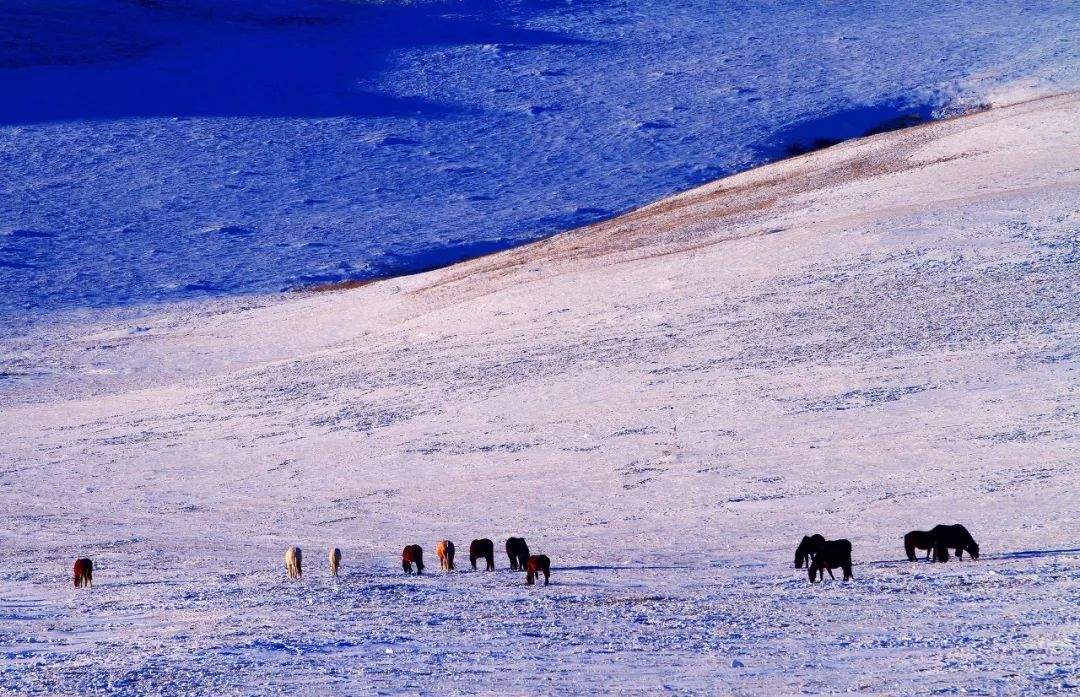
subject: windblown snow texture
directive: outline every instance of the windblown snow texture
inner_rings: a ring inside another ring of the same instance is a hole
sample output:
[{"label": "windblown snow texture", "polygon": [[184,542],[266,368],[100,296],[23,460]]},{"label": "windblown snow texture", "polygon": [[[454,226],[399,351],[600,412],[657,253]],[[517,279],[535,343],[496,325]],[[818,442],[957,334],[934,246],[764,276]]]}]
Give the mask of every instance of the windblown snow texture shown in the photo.
[{"label": "windblown snow texture", "polygon": [[[26,336],[0,337],[0,693],[85,694],[629,694],[680,693],[1071,694],[1077,692],[1080,562],[1077,365],[1080,96],[1066,94],[864,139],[726,178],[601,224],[433,272],[342,291],[182,302],[139,313],[101,312],[92,323],[45,323]],[[498,572],[439,573],[430,557],[437,539],[454,540],[462,560],[470,539],[512,535],[553,560],[552,585],[528,587],[498,553]],[[954,521],[966,524],[983,548],[978,562],[908,563],[903,533]],[[810,532],[853,541],[854,580],[813,585],[792,560],[798,539]],[[430,561],[422,578],[400,573],[401,548],[423,544]],[[92,592],[71,589],[71,561],[82,555],[97,561]],[[304,549],[304,582],[285,582],[282,554],[292,544]],[[332,582],[324,558],[330,546],[344,550],[343,576]]]},{"label": "windblown snow texture", "polygon": [[7,0],[0,31],[0,322],[26,322],[59,310],[269,291],[424,269],[496,250],[596,220],[762,161],[930,114],[1017,78],[1035,77],[1063,87],[1076,79],[1076,8],[1074,3],[890,1],[849,3],[670,0],[359,2],[280,0]]}]

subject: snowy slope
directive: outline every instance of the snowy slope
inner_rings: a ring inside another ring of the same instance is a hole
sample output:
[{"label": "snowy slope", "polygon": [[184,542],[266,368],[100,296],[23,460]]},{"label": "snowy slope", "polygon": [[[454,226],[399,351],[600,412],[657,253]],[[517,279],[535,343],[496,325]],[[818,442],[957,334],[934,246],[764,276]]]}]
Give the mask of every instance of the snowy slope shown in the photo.
[{"label": "snowy slope", "polygon": [[986,99],[998,86],[1022,79],[1050,91],[1079,88],[1075,2],[784,2],[684,0],[451,0],[431,2],[339,2],[306,0],[5,0],[0,28],[0,327],[40,320],[54,311],[269,291],[424,268],[524,242],[603,218],[822,140],[855,136],[901,117],[915,118]]},{"label": "snowy slope", "polygon": [[[605,223],[438,271],[343,291],[184,303],[84,324],[47,326],[1,344],[7,385],[1,442],[0,691],[86,693],[371,692],[508,693],[658,692],[785,693],[808,691],[1047,693],[1076,691],[1080,618],[1076,360],[1080,96],[1071,93],[860,140],[723,179]],[[435,573],[434,542],[520,534],[554,561],[553,586],[527,589],[499,555],[497,573]],[[796,540],[813,531],[854,542],[855,581],[811,587],[791,562]],[[982,544],[982,560],[938,565],[903,561],[904,531],[962,521]],[[412,541],[425,546],[433,572],[417,580],[400,574],[398,550]],[[83,553],[99,563],[93,592],[68,587],[69,560]],[[285,584],[280,554],[291,543],[304,547],[309,570],[303,584]],[[345,551],[345,576],[331,583],[322,559],[331,544]]]}]

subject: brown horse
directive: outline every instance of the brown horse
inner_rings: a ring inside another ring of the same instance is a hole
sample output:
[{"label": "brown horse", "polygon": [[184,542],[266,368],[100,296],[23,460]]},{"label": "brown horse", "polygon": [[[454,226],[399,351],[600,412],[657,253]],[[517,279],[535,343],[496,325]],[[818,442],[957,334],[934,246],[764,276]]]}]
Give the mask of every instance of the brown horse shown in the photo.
[{"label": "brown horse", "polygon": [[931,529],[930,533],[934,540],[936,561],[947,562],[949,558],[949,549],[953,549],[956,553],[958,560],[962,560],[963,551],[968,551],[973,560],[979,560],[979,546],[965,527],[959,524],[953,525],[938,525]]},{"label": "brown horse", "polygon": [[917,560],[916,550],[926,550],[926,560],[930,559],[935,547],[934,536],[930,531],[913,530],[906,534],[903,539],[906,554],[908,559],[913,562]]},{"label": "brown horse", "polygon": [[470,561],[474,570],[477,569],[477,559],[485,559],[487,564],[487,571],[495,571],[494,556],[494,546],[491,540],[487,538],[480,539],[474,539],[470,545],[469,556],[470,554]]},{"label": "brown horse", "polygon": [[527,561],[530,556],[529,548],[524,538],[516,537],[509,537],[505,543],[506,552],[510,562],[510,567],[512,571],[524,570]]},{"label": "brown horse", "polygon": [[436,554],[440,562],[441,568],[446,571],[450,571],[454,570],[454,566],[455,546],[450,540],[441,540],[436,545]]},{"label": "brown horse", "polygon": [[79,558],[75,560],[73,567],[73,580],[75,588],[86,587],[92,587],[93,564],[90,558]]},{"label": "brown horse", "polygon": [[286,568],[287,576],[288,580],[298,580],[302,578],[302,550],[298,547],[294,546],[287,549],[284,556],[284,560]]},{"label": "brown horse", "polygon": [[815,577],[819,575],[823,581],[824,571],[828,571],[831,578],[835,580],[832,569],[842,568],[844,573],[843,581],[852,579],[852,543],[845,539],[832,541],[826,541],[821,547],[812,561],[809,565],[809,578],[811,583],[815,583]]},{"label": "brown horse", "polygon": [[526,577],[526,581],[527,585],[533,585],[540,572],[544,574],[544,585],[549,585],[550,569],[550,559],[545,555],[533,555],[528,558],[525,565]]},{"label": "brown horse", "polygon": [[402,552],[402,566],[405,573],[408,574],[412,573],[412,566],[415,564],[417,576],[422,574],[424,568],[423,559],[423,553],[422,549],[419,545],[413,544],[405,547]]}]

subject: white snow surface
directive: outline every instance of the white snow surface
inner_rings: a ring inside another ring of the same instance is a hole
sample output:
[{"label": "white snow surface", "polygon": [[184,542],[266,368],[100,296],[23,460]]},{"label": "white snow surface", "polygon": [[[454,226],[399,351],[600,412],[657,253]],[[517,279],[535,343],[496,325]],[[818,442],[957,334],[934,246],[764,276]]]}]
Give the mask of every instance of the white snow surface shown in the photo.
[{"label": "white snow surface", "polygon": [[199,297],[257,293],[418,270],[505,248],[602,219],[782,155],[788,147],[859,135],[897,119],[918,118],[985,101],[1018,81],[1031,93],[1080,89],[1080,26],[1076,2],[893,0],[830,2],[795,0],[448,0],[413,2],[340,2],[329,0],[4,0],[0,22],[0,327],[39,322],[54,313]]},{"label": "white snow surface", "polygon": [[[194,301],[102,316],[94,323],[50,324],[0,343],[5,379],[0,425],[0,692],[73,694],[674,693],[778,694],[816,692],[1031,694],[1076,692],[1080,614],[1077,428],[1077,254],[1080,190],[1080,96],[1066,93],[854,141],[726,178],[607,222],[444,269],[341,291]],[[466,569],[469,540],[521,535],[553,561],[552,585],[528,587],[499,552],[495,574]],[[966,524],[983,548],[978,562],[908,563],[900,540],[905,531],[956,522]],[[854,581],[813,584],[791,563],[797,540],[813,531],[854,543]],[[424,546],[430,571],[417,579],[400,573],[400,549],[414,541]],[[71,589],[70,561],[85,554],[97,562],[93,590]],[[306,551],[303,582],[286,583],[281,554],[294,543]],[[440,573],[432,551],[441,537],[457,543],[460,572]],[[333,545],[344,551],[343,577],[331,581],[324,556]]]}]

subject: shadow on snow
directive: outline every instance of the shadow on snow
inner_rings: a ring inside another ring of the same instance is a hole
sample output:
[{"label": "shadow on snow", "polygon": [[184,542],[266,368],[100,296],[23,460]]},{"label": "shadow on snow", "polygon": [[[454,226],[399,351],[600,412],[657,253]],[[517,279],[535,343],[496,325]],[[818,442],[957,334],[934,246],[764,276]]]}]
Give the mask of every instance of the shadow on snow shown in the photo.
[{"label": "shadow on snow", "polygon": [[754,150],[757,157],[765,162],[800,155],[835,145],[846,140],[898,130],[931,120],[934,116],[935,106],[930,104],[919,104],[907,99],[895,99],[876,104],[856,106],[839,110],[824,116],[810,118],[787,125],[773,133],[768,140],[755,146]]},{"label": "shadow on snow", "polygon": [[525,19],[551,4],[550,0],[527,0],[508,9],[491,0],[396,4],[367,2],[279,0],[223,2],[219,0],[16,0],[6,4],[0,30],[0,93],[8,96],[0,110],[0,124],[147,117],[221,116],[274,117],[409,116],[436,118],[469,111],[471,107],[386,94],[366,86],[395,55],[420,46],[500,45],[511,48],[581,42],[569,35],[519,26]]}]

